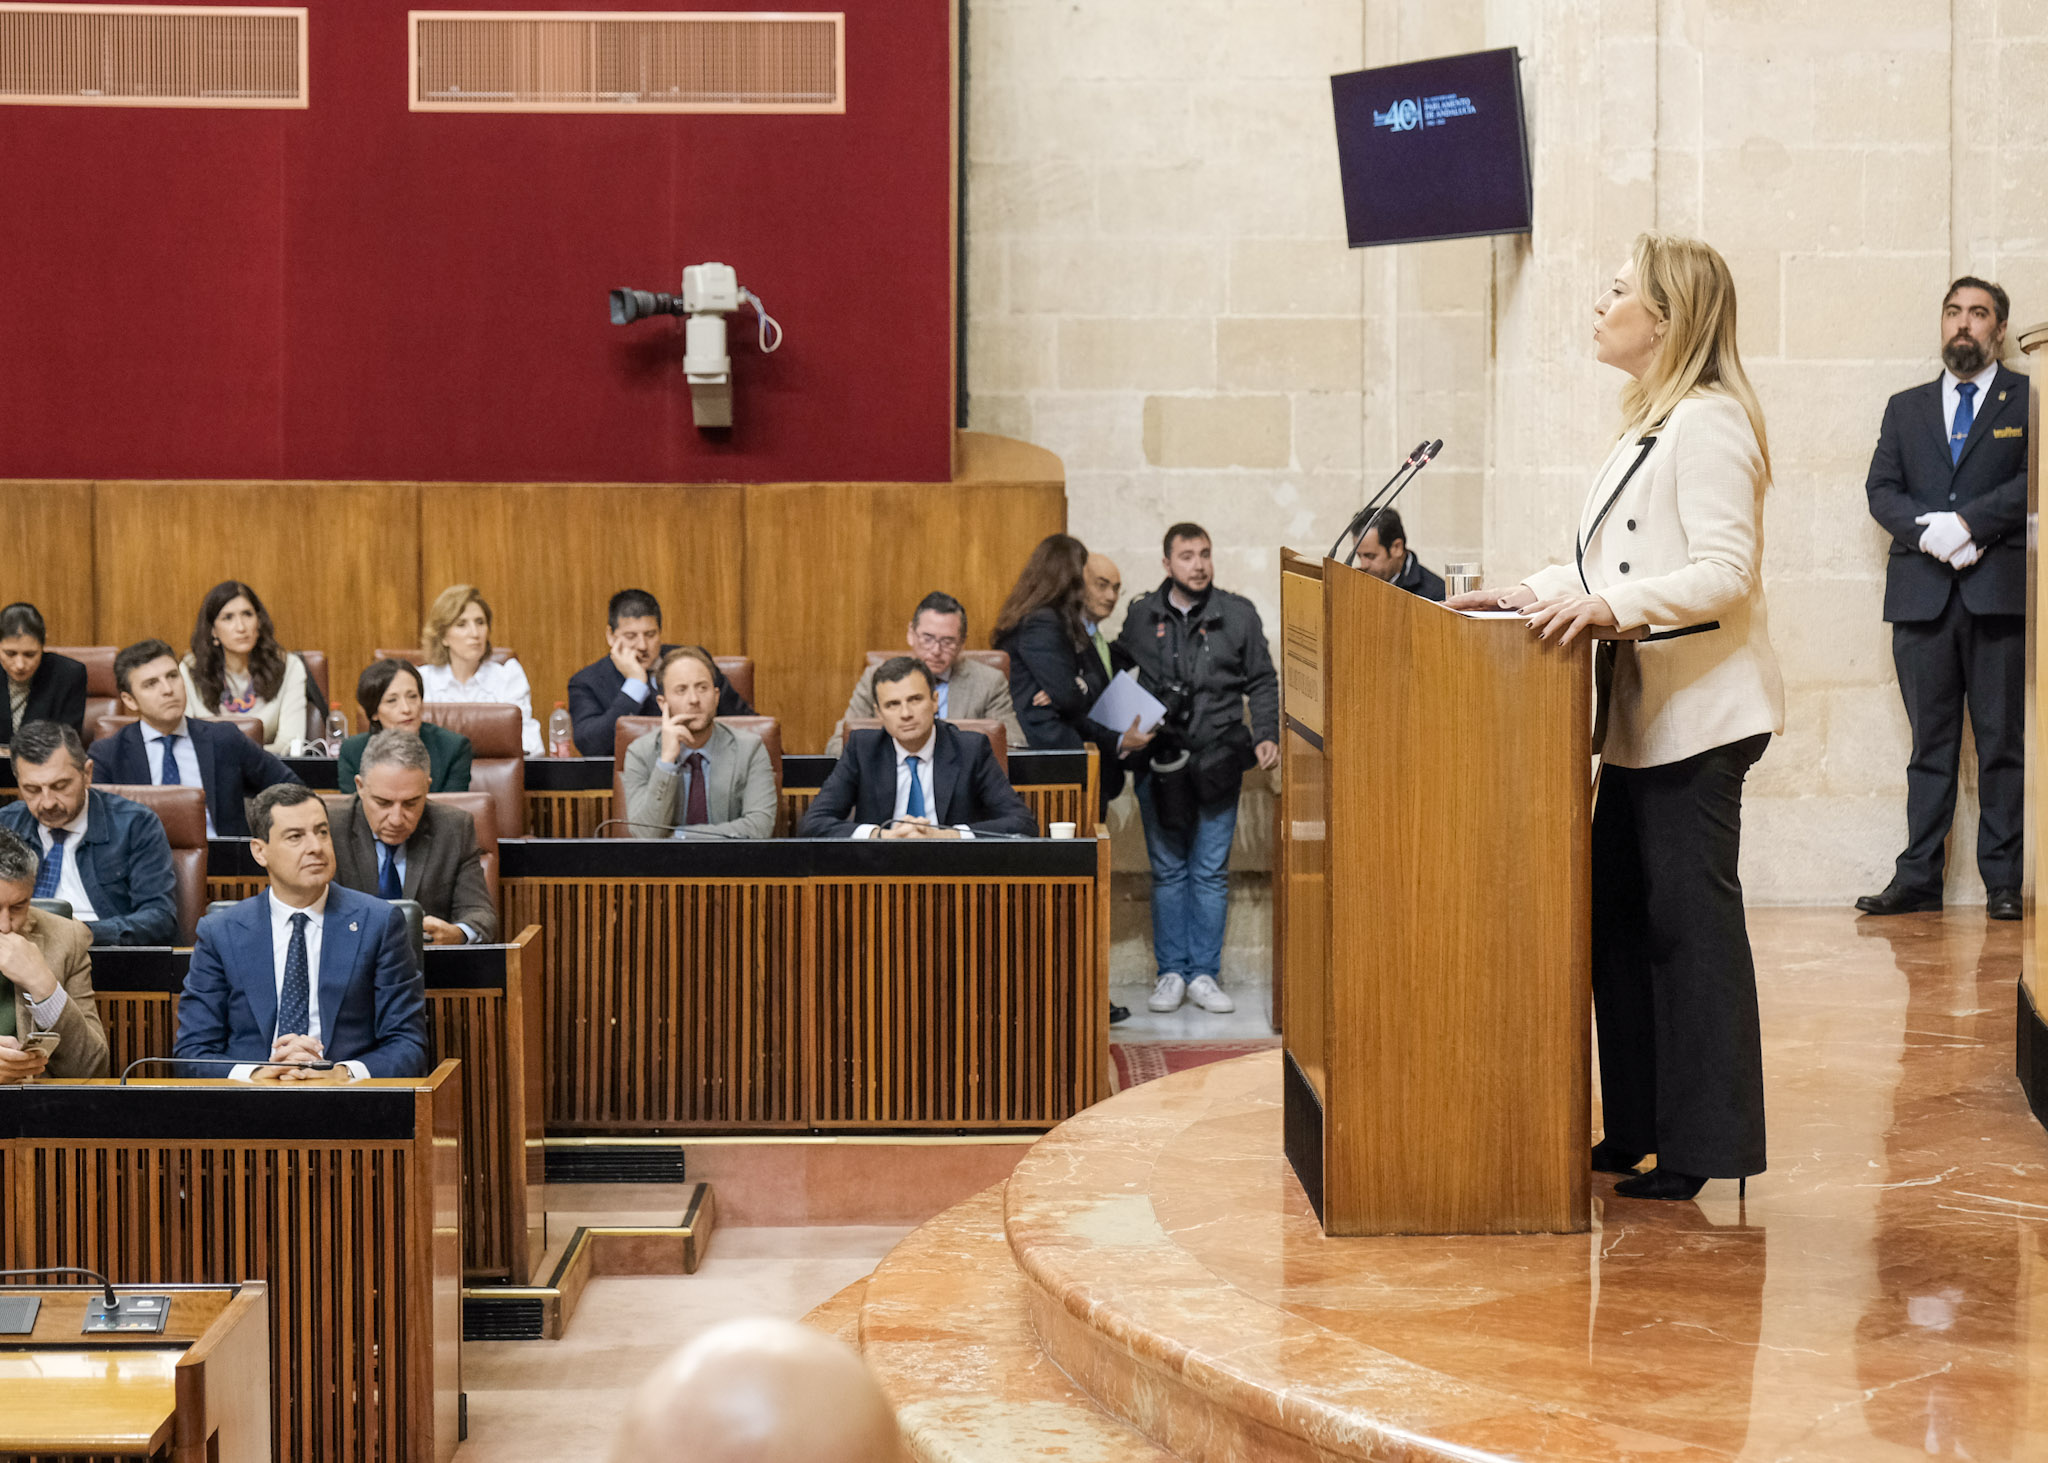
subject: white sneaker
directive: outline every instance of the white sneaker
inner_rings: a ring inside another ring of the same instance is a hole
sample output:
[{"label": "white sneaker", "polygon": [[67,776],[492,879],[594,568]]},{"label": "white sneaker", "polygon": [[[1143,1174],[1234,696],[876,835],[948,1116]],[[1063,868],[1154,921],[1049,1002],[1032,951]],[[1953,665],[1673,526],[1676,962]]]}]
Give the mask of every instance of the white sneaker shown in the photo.
[{"label": "white sneaker", "polygon": [[1174,973],[1166,973],[1159,976],[1152,994],[1147,1002],[1149,1010],[1155,1013],[1168,1013],[1180,1008],[1187,985],[1181,975]]},{"label": "white sneaker", "polygon": [[1213,977],[1206,975],[1199,975],[1188,985],[1187,994],[1200,1009],[1215,1014],[1232,1013],[1236,1008],[1233,999],[1220,989]]}]

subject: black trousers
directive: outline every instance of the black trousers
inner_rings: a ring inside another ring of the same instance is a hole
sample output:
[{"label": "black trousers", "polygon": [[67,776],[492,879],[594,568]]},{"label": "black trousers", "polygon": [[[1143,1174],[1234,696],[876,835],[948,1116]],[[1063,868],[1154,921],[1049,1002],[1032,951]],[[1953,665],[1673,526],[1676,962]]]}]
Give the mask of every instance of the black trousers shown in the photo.
[{"label": "black trousers", "polygon": [[2022,881],[2025,635],[2023,615],[1974,615],[1963,605],[1960,589],[1953,589],[1941,615],[1930,621],[1896,623],[1893,627],[1894,661],[1913,737],[1907,773],[1908,843],[1896,862],[1896,877],[1916,890],[1938,894],[1944,886],[1945,842],[1954,818],[1964,709],[1967,705],[1977,747],[1980,814],[1977,845],[1978,868],[1987,887],[2018,887]]},{"label": "black trousers", "polygon": [[1666,765],[1639,769],[1608,766],[1602,772],[1592,838],[1592,970],[1606,1139],[1626,1150],[1656,1154],[1659,1165],[1700,1177],[1742,1177],[1765,1170],[1764,1104],[1756,982],[1738,874],[1742,785],[1770,740],[1767,732]]}]

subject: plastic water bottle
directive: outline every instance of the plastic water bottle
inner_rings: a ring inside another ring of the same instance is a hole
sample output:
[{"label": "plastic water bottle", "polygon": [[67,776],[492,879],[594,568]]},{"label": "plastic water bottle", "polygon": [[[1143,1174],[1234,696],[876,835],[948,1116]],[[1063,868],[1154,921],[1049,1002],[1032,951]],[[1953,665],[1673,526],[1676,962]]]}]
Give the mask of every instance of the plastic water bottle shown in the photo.
[{"label": "plastic water bottle", "polygon": [[548,721],[548,739],[551,755],[558,758],[572,758],[580,755],[574,744],[572,722],[564,702],[557,701]]},{"label": "plastic water bottle", "polygon": [[336,707],[330,711],[327,719],[326,754],[337,757],[344,742],[350,734],[349,718],[343,709]]}]

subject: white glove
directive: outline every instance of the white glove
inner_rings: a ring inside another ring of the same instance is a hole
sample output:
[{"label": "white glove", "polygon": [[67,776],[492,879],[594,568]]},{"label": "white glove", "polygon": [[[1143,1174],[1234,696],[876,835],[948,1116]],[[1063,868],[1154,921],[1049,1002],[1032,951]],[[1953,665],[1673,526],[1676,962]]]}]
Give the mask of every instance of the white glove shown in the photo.
[{"label": "white glove", "polygon": [[1954,554],[1970,542],[1971,535],[1955,512],[1936,512],[1918,516],[1914,521],[1926,527],[1919,543],[1919,549],[1946,562],[1951,560]]},{"label": "white glove", "polygon": [[1956,570],[1967,569],[1981,557],[1981,551],[1974,541],[1969,541],[1951,555],[1948,561],[1951,567]]}]

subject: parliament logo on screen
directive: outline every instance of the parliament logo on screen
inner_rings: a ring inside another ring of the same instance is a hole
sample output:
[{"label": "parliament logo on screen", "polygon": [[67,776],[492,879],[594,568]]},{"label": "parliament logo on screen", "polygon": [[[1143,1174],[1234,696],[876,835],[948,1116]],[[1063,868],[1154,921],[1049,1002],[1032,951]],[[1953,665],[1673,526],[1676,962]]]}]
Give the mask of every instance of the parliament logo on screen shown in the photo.
[{"label": "parliament logo on screen", "polygon": [[1372,114],[1374,127],[1385,126],[1396,132],[1412,130],[1422,125],[1422,114],[1418,99],[1407,98],[1401,100],[1383,112],[1376,110]]},{"label": "parliament logo on screen", "polygon": [[1404,98],[1384,111],[1373,110],[1373,127],[1386,127],[1395,133],[1445,125],[1453,118],[1476,115],[1478,110],[1471,98],[1452,93],[1416,98]]}]

